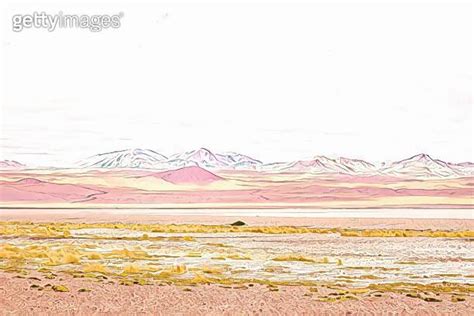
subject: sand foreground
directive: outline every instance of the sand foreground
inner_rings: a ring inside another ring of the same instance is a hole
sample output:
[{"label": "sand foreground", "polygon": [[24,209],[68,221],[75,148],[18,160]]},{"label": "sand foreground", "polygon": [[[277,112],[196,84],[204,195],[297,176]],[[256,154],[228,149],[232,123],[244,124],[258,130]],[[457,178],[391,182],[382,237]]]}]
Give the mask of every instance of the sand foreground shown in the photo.
[{"label": "sand foreground", "polygon": [[[469,296],[465,302],[450,302],[450,295],[440,295],[441,302],[427,302],[400,294],[388,293],[378,297],[374,294],[358,299],[339,302],[319,302],[315,294],[304,287],[292,286],[281,287],[277,292],[263,285],[227,287],[217,285],[181,286],[168,285],[130,286],[121,286],[93,282],[70,278],[65,278],[62,282],[68,285],[70,292],[64,293],[47,290],[39,291],[30,286],[40,283],[44,286],[48,281],[40,282],[35,280],[15,278],[8,274],[0,273],[0,304],[3,315],[41,314],[46,315],[127,315],[142,314],[165,315],[280,315],[369,315],[441,315],[472,315],[474,311],[474,300]],[[318,291],[329,294],[335,292],[326,288],[318,288]],[[91,292],[78,292],[83,287],[89,288]]]},{"label": "sand foreground", "polygon": [[[363,219],[299,218],[192,216],[163,216],[140,214],[112,214],[96,212],[56,213],[38,211],[34,213],[8,210],[0,214],[0,315],[126,315],[143,314],[166,315],[349,315],[385,314],[398,315],[474,315],[474,254],[472,247],[474,220],[408,219]],[[245,222],[246,226],[232,226],[228,224],[239,219]]]}]

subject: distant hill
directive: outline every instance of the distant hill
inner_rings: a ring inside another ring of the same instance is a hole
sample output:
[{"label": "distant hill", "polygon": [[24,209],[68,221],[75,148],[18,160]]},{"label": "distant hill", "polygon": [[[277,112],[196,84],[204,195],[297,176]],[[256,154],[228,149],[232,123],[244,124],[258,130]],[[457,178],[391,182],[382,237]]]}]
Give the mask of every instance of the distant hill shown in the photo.
[{"label": "distant hill", "polygon": [[199,185],[212,183],[218,181],[224,180],[224,179],[200,167],[196,166],[192,166],[190,167],[185,167],[175,170],[157,173],[153,174],[152,176],[174,184],[197,184]]},{"label": "distant hill", "polygon": [[0,201],[18,201],[47,203],[52,202],[81,202],[91,200],[97,195],[103,194],[105,192],[99,190],[88,188],[80,185],[68,184],[60,184],[44,181],[34,178],[25,178],[17,181],[1,181],[0,184],[1,188],[0,192]]}]

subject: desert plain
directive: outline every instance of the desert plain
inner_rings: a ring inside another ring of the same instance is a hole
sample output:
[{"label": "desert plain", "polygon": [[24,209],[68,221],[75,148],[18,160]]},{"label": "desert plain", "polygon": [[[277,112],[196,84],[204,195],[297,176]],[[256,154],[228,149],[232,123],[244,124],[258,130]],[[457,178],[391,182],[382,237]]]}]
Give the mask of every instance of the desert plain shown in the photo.
[{"label": "desert plain", "polygon": [[[240,170],[209,171],[203,168],[192,166],[169,171],[105,169],[96,170],[54,169],[3,170],[0,174],[0,313],[6,315],[43,314],[87,315],[179,314],[190,315],[293,315],[297,314],[348,315],[387,314],[406,315],[469,315],[474,313],[474,253],[472,245],[474,234],[472,177],[434,178],[407,178],[384,175],[321,174]],[[362,217],[349,215],[357,211],[369,213]]]},{"label": "desert plain", "polygon": [[135,209],[114,217],[112,210],[72,210],[68,213],[44,210],[3,210],[0,214],[0,302],[3,314],[72,314],[76,315],[149,314],[221,315],[248,314],[277,315],[312,314],[342,315],[347,313],[358,315],[391,313],[396,314],[435,315],[441,314],[468,315],[473,313],[474,255],[472,249],[474,221],[462,219],[441,220],[417,219],[248,217],[155,215]]},{"label": "desert plain", "polygon": [[405,208],[409,209],[422,208],[473,208],[473,176],[449,178],[403,178],[386,175],[366,175],[291,173],[277,173],[242,170],[209,171],[196,165],[169,171],[158,171],[138,169],[97,169],[93,170],[75,169],[46,169],[6,170],[0,172],[0,206],[6,208],[110,208],[114,209],[147,208],[207,208],[234,208],[282,209],[295,208],[299,209],[384,208]]}]

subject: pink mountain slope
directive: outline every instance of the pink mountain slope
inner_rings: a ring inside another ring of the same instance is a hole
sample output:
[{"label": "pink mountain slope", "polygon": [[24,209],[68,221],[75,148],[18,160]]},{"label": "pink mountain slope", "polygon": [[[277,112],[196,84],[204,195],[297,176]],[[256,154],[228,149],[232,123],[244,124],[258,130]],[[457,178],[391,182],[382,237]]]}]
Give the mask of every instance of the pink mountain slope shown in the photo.
[{"label": "pink mountain slope", "polygon": [[0,201],[7,202],[13,201],[36,202],[41,202],[45,203],[52,202],[79,202],[93,199],[95,195],[103,194],[105,192],[84,187],[79,185],[65,184],[59,184],[43,181],[33,178],[27,178],[16,181],[10,182],[5,181],[0,182]]},{"label": "pink mountain slope", "polygon": [[224,180],[224,179],[200,167],[194,166],[185,167],[175,170],[157,173],[153,174],[154,177],[157,177],[174,184],[208,184],[217,181]]}]

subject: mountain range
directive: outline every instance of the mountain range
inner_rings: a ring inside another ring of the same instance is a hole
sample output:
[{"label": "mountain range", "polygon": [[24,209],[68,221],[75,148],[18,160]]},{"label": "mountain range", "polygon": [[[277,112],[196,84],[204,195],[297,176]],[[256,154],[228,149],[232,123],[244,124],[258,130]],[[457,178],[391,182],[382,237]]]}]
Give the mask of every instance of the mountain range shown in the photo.
[{"label": "mountain range", "polygon": [[130,149],[99,154],[88,158],[78,163],[81,168],[134,168],[164,170],[169,170],[193,166],[198,166],[208,169],[256,169],[262,162],[242,154],[233,152],[217,153],[213,153],[209,150],[204,148],[200,148],[195,150],[180,153],[167,157],[152,150],[148,149]]},{"label": "mountain range", "polygon": [[26,167],[26,166],[16,161],[12,160],[4,160],[0,161],[0,169],[20,169]]},{"label": "mountain range", "polygon": [[316,156],[311,159],[280,163],[267,164],[262,166],[261,169],[265,171],[290,172],[298,172],[318,174],[326,174],[330,173],[343,174],[371,174],[377,171],[377,167],[373,164],[362,160],[346,158],[342,158],[333,159],[323,156]]},{"label": "mountain range", "polygon": [[[315,156],[309,159],[285,162],[265,163],[246,155],[234,152],[214,153],[207,149],[202,148],[172,155],[168,157],[150,149],[140,149],[136,148],[97,154],[81,161],[77,164],[80,168],[103,169],[128,169],[132,168],[141,169],[148,169],[160,171],[174,170],[186,167],[199,167],[209,170],[250,170],[274,173],[303,173],[319,175],[326,174],[359,175],[369,176],[374,175],[382,175],[400,177],[431,178],[442,177],[459,177],[474,176],[474,163],[469,162],[459,163],[452,163],[433,158],[426,154],[419,154],[406,159],[390,163],[376,164],[359,159],[354,159],[342,157],[336,158],[331,158],[324,156]],[[15,161],[0,161],[0,169],[20,169],[26,167]]]},{"label": "mountain range", "polygon": [[337,158],[331,158],[324,156],[315,156],[311,159],[263,164],[260,160],[236,152],[214,153],[204,147],[194,150],[175,154],[168,157],[148,149],[132,149],[96,155],[85,160],[80,163],[81,167],[92,168],[135,168],[165,170],[172,170],[185,167],[196,166],[211,170],[251,170],[282,173],[338,174],[361,175],[386,175],[402,177],[458,177],[474,175],[474,164],[469,162],[455,164],[436,159],[426,154],[419,154],[409,158],[391,163],[385,163],[379,165],[359,159],[341,157]]},{"label": "mountain range", "polygon": [[126,150],[123,150],[97,154],[78,163],[81,168],[131,168],[150,169],[154,169],[160,162],[164,161],[168,158],[150,149],[130,149]]},{"label": "mountain range", "polygon": [[379,172],[399,176],[431,177],[454,177],[474,175],[474,169],[472,164],[458,164],[448,163],[438,159],[434,159],[426,154],[420,154],[409,158],[395,162],[387,167],[381,169]]}]

